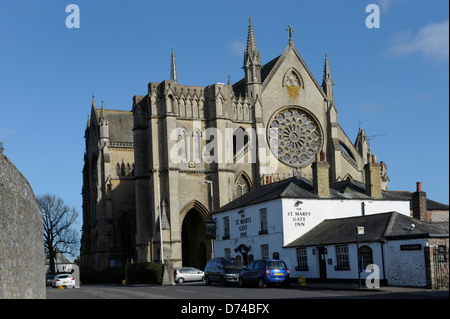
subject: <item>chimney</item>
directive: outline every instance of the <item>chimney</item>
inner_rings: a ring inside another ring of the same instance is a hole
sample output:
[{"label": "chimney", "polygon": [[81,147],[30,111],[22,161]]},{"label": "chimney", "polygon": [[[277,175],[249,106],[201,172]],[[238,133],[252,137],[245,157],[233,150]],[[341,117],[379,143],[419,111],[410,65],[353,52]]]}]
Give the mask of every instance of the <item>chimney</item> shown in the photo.
[{"label": "chimney", "polygon": [[323,150],[316,156],[316,162],[312,163],[313,178],[313,182],[314,192],[320,197],[330,197],[329,176],[329,169],[330,165],[326,160],[325,153]]},{"label": "chimney", "polygon": [[381,183],[381,165],[376,162],[376,156],[372,154],[371,159],[369,156],[369,162],[364,167],[365,175],[366,193],[373,198],[377,199],[382,198]]},{"label": "chimney", "polygon": [[427,219],[427,213],[426,196],[426,192],[423,192],[421,182],[417,182],[417,187],[416,191],[412,195],[412,217],[418,219],[425,221],[429,221]]}]

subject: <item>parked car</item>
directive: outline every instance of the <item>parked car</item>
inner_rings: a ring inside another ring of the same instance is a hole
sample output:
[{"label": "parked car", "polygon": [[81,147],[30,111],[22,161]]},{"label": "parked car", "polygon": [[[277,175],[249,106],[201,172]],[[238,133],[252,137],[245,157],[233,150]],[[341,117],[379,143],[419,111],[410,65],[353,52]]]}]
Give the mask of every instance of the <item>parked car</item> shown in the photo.
[{"label": "parked car", "polygon": [[55,288],[62,286],[70,287],[75,288],[75,279],[69,274],[59,274],[54,277],[54,280],[52,284],[52,287]]},{"label": "parked car", "polygon": [[53,275],[46,275],[46,286],[52,286],[54,279],[55,276]]},{"label": "parked car", "polygon": [[175,269],[174,274],[174,278],[175,282],[180,283],[182,283],[186,281],[200,281],[204,279],[204,273],[203,271],[196,268],[190,267],[182,267],[184,268]]},{"label": "parked car", "polygon": [[270,284],[275,284],[280,285],[289,286],[290,281],[290,277],[289,270],[285,262],[281,260],[257,260],[248,264],[241,272],[239,278],[239,285],[242,287],[247,284],[257,284],[258,287],[263,288]]},{"label": "parked car", "polygon": [[209,261],[205,268],[205,281],[206,285],[210,285],[213,282],[219,282],[223,285],[230,283],[238,283],[239,275],[242,270],[243,270],[243,266],[239,260],[232,258],[221,257],[217,258],[214,258]]}]

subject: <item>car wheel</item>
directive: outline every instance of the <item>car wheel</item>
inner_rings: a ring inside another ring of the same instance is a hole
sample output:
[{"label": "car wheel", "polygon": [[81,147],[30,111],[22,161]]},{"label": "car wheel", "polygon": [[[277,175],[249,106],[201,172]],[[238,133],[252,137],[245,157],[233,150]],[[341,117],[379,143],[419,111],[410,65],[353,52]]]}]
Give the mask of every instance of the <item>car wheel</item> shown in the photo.
[{"label": "car wheel", "polygon": [[244,287],[244,282],[242,278],[239,278],[239,285],[240,287]]},{"label": "car wheel", "polygon": [[208,286],[211,284],[208,276],[205,276],[205,280],[204,278],[205,282],[205,284]]},{"label": "car wheel", "polygon": [[220,278],[220,283],[223,287],[224,286],[226,285],[226,281],[225,281],[223,276],[221,277]]},{"label": "car wheel", "polygon": [[266,288],[267,286],[267,285],[263,278],[259,278],[258,283],[258,287],[261,288]]},{"label": "car wheel", "polygon": [[184,278],[179,278],[177,282],[181,284],[184,283]]}]

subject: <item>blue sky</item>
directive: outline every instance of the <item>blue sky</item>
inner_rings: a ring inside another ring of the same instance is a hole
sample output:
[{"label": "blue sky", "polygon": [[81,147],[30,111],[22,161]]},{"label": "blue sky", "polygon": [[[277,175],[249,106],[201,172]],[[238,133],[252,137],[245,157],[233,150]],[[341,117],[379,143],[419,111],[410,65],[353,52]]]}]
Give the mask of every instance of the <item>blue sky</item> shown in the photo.
[{"label": "blue sky", "polygon": [[[233,84],[243,77],[242,65],[249,20],[252,16],[256,39],[263,64],[280,55],[288,44],[288,24],[294,28],[293,39],[295,45],[317,80],[321,83],[325,52],[328,56],[335,85],[334,90],[339,122],[351,140],[355,140],[359,125],[370,136],[376,136],[371,143],[373,153],[388,165],[389,189],[414,191],[416,182],[420,180],[428,198],[448,204],[449,192],[449,24],[449,2],[444,0],[305,0],[263,1],[259,0],[191,1],[21,0],[1,0],[0,7],[0,140],[4,142],[4,152],[28,180],[36,195],[51,193],[62,197],[68,206],[74,206],[81,213],[81,199],[84,135],[93,92],[98,106],[104,99],[105,106],[112,109],[131,110],[132,96],[147,94],[147,83],[170,79],[170,49],[175,46],[179,83],[189,85],[206,85],[227,81],[230,74]],[[73,3],[80,7],[80,29],[66,28],[66,6]],[[366,28],[366,6],[372,3],[380,6],[380,28]]]}]

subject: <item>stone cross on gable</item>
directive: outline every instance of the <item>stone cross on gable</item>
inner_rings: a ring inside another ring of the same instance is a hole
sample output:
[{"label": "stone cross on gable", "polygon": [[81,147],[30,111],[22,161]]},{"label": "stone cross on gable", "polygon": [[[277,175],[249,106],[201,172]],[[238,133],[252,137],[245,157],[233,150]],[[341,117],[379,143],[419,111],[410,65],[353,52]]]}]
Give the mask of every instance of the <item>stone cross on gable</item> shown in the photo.
[{"label": "stone cross on gable", "polygon": [[292,34],[295,30],[293,29],[291,25],[289,25],[289,27],[285,30],[288,31],[289,31],[289,38],[290,36],[289,41],[290,42],[292,42]]}]

